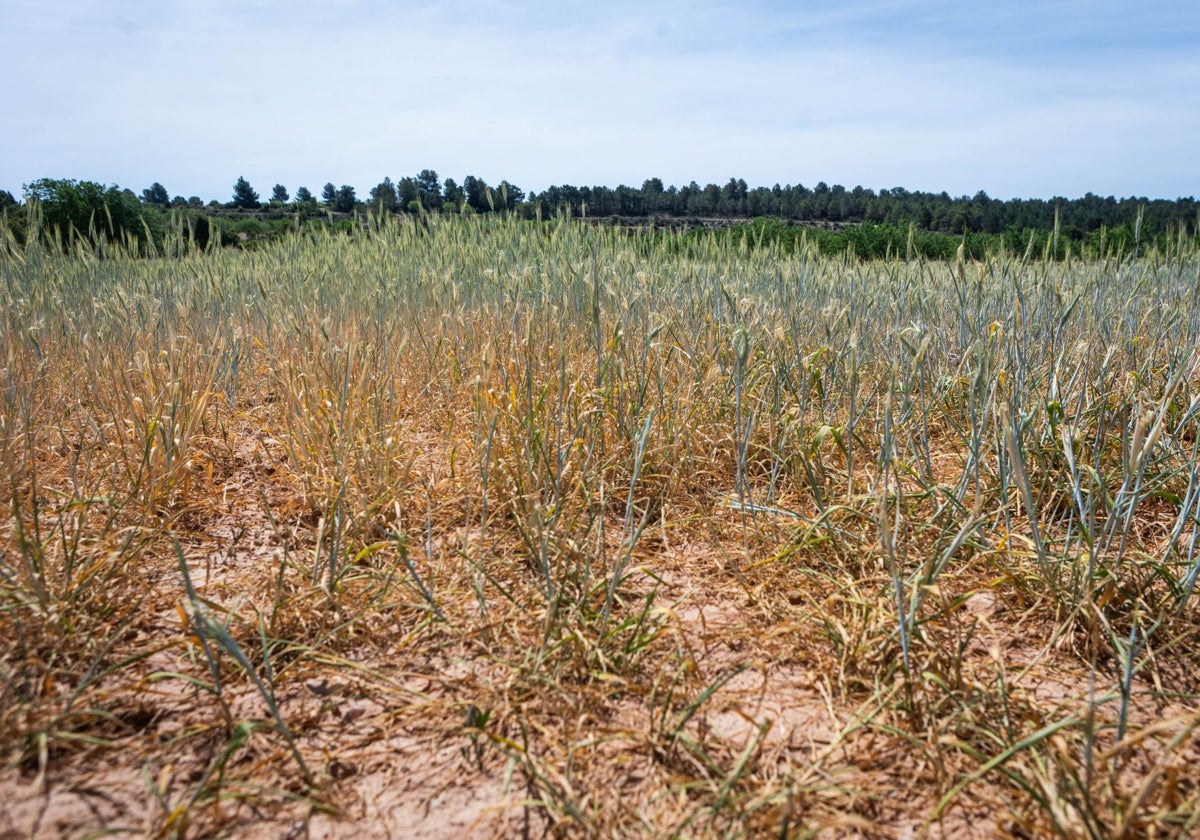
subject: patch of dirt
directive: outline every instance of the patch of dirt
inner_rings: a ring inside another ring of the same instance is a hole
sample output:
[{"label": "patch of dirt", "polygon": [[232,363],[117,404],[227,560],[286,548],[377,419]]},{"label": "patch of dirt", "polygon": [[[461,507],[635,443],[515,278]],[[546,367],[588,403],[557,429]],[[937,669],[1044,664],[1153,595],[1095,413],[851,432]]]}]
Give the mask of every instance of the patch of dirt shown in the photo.
[{"label": "patch of dirt", "polygon": [[[279,441],[247,422],[214,484],[217,506],[191,515],[177,537],[200,605],[188,602],[173,552],[161,552],[139,570],[147,606],[130,628],[142,654],[83,692],[74,708],[91,710],[82,722],[62,716],[45,732],[46,753],[31,752],[0,774],[0,837],[82,837],[104,832],[165,836],[455,838],[750,833],[904,838],[984,837],[1043,830],[1045,817],[1028,813],[1000,773],[978,770],[1004,747],[1069,718],[1099,723],[1095,751],[1112,766],[1122,796],[1178,804],[1200,763],[1196,705],[1186,698],[1169,701],[1139,674],[1124,711],[1112,677],[1099,676],[1069,650],[1043,646],[1030,624],[1045,619],[1013,609],[994,589],[962,581],[962,603],[931,618],[924,632],[963,640],[949,660],[937,646],[914,644],[914,676],[904,677],[885,576],[865,563],[863,576],[818,575],[818,559],[793,545],[788,525],[764,520],[751,543],[736,513],[718,509],[708,538],[663,521],[638,546],[617,598],[625,621],[655,592],[644,622],[662,622],[640,651],[604,650],[611,669],[598,663],[600,631],[594,618],[557,616],[537,599],[538,568],[510,560],[525,550],[504,527],[485,534],[475,521],[443,516],[410,560],[356,570],[333,590],[308,574],[322,524],[288,484],[286,451]],[[199,610],[225,629],[260,682],[225,648],[214,670],[189,618]],[[415,463],[430,482],[451,482],[433,437],[414,432]],[[1076,762],[1084,752],[1079,726],[1064,726],[1038,760]],[[1061,781],[1016,752],[1008,766],[1028,785]],[[619,555],[620,520],[606,524],[608,560]],[[1137,742],[1117,747],[1113,730],[1122,713]],[[444,615],[430,610],[422,586],[437,595]]]}]

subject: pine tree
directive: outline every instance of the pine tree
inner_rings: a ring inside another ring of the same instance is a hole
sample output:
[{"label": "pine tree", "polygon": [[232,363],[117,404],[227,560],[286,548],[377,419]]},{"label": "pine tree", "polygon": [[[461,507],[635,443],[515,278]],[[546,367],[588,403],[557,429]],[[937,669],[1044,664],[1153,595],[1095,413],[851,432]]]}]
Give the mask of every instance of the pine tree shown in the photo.
[{"label": "pine tree", "polygon": [[142,201],[147,204],[155,205],[161,207],[166,207],[170,202],[170,197],[168,192],[161,183],[156,182],[142,192]]},{"label": "pine tree", "polygon": [[234,208],[243,209],[255,209],[261,206],[259,200],[259,195],[244,178],[240,176],[234,186],[234,192],[231,204]]}]

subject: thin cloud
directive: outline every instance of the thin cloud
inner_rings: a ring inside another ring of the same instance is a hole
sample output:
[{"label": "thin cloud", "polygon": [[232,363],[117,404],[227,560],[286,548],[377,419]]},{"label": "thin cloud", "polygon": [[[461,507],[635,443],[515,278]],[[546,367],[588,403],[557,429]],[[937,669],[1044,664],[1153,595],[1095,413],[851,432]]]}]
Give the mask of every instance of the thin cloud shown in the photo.
[{"label": "thin cloud", "polygon": [[1171,197],[1200,193],[1190,140],[1200,132],[1200,11],[1179,3],[1070,2],[966,4],[928,0],[907,4],[871,2],[632,3],[468,2],[390,3],[368,0],[310,3],[201,0],[164,4],[118,2],[4,3],[12,35],[44,45],[36,61],[14,62],[8,108],[13,126],[0,147],[0,187],[12,189],[41,176],[93,178],[139,189],[158,180],[173,192],[225,199],[239,173],[262,190],[279,181],[289,186],[352,183],[363,193],[386,174],[395,178],[429,166],[457,180],[469,173],[539,190],[553,183],[637,184],[653,175],[675,184],[744,178],[752,184],[834,182],[1010,196],[1079,195],[1086,191]]}]

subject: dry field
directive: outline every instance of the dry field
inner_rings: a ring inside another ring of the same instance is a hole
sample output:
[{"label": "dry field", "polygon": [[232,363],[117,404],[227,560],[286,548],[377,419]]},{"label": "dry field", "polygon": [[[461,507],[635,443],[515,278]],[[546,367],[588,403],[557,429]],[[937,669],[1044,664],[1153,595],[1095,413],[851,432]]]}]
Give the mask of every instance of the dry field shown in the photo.
[{"label": "dry field", "polygon": [[1200,552],[1200,256],[1184,252],[1081,264],[1000,255],[984,264],[839,262],[701,242],[690,250],[612,229],[500,219],[432,217],[346,237],[306,233],[256,252],[188,253],[141,261],[79,248],[68,257],[6,243],[0,267],[0,837],[668,837],[1182,837],[1200,831]]}]

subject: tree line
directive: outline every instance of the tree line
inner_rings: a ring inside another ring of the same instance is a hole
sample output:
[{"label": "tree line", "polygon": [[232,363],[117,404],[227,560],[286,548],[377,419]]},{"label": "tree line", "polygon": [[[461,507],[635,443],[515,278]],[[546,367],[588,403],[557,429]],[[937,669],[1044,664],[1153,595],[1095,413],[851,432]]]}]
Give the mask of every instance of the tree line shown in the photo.
[{"label": "tree line", "polygon": [[1144,230],[1151,235],[1178,228],[1182,223],[1195,230],[1200,206],[1194,197],[1169,200],[1140,197],[1102,197],[1089,192],[1081,198],[1021,199],[999,200],[980,190],[972,197],[909,190],[899,187],[876,190],[860,186],[851,189],[822,182],[810,187],[801,184],[750,188],[743,179],[731,178],[725,185],[691,183],[683,187],[666,187],[659,178],[647,179],[640,188],[552,186],[531,199],[551,209],[566,208],[576,216],[586,212],[593,215],[740,218],[764,217],[807,222],[915,226],[917,230],[959,235],[970,231],[997,234],[1010,230],[1050,230],[1057,225],[1063,235],[1076,240],[1101,229],[1132,222],[1140,216]]},{"label": "tree line", "polygon": [[[283,207],[290,202],[298,208],[349,213],[365,208],[394,212],[469,208],[477,212],[518,209],[529,215],[565,212],[575,216],[706,218],[776,218],[795,221],[849,224],[871,223],[898,226],[914,225],[918,230],[958,235],[969,232],[1002,233],[1008,230],[1050,230],[1057,225],[1064,237],[1077,240],[1102,228],[1114,228],[1140,217],[1143,230],[1150,236],[1186,225],[1193,228],[1200,218],[1200,205],[1193,196],[1174,199],[1102,196],[1090,192],[1079,198],[1021,199],[999,200],[980,190],[971,197],[918,191],[898,187],[875,190],[861,186],[850,189],[820,182],[811,187],[801,184],[750,188],[744,179],[732,178],[725,184],[666,186],[660,178],[646,179],[640,188],[560,185],[529,194],[505,180],[494,186],[470,174],[460,184],[450,177],[440,182],[437,172],[426,168],[415,176],[381,180],[361,202],[352,186],[325,184],[319,201],[306,187],[299,187],[293,200],[285,186],[276,183],[265,207]],[[247,182],[239,177],[230,207],[250,210],[265,206]],[[157,183],[143,193],[143,201],[164,206],[195,205],[195,199],[167,199],[166,191]]]},{"label": "tree line", "polygon": [[[877,190],[820,183],[810,187],[801,184],[750,188],[744,179],[732,178],[725,184],[668,186],[659,178],[646,179],[640,188],[560,185],[528,193],[504,179],[494,186],[476,176],[443,179],[431,168],[414,175],[380,181],[361,199],[353,186],[325,183],[317,196],[305,185],[292,192],[285,185],[275,184],[266,199],[243,177],[238,177],[226,202],[173,195],[158,181],[140,192],[88,181],[41,179],[24,186],[24,204],[37,207],[40,228],[65,238],[72,234],[118,239],[129,234],[150,242],[163,235],[171,211],[181,211],[201,245],[215,238],[221,243],[242,243],[276,235],[299,221],[320,220],[353,224],[352,218],[372,213],[451,212],[513,212],[530,219],[565,214],[577,217],[636,219],[775,219],[785,222],[861,228],[875,232],[863,242],[907,236],[906,230],[960,237],[982,233],[1009,244],[1027,241],[1033,233],[1052,234],[1056,243],[1090,243],[1131,240],[1196,232],[1200,225],[1200,207],[1194,197],[1164,199],[1102,197],[1089,192],[1081,198],[995,200],[982,191],[968,197],[896,188]],[[19,240],[22,234],[21,201],[0,189],[0,207]]]},{"label": "tree line", "polygon": [[494,187],[469,174],[460,186],[452,177],[441,181],[436,171],[426,169],[411,177],[403,177],[395,182],[388,176],[372,188],[365,199],[360,200],[355,187],[348,185],[335,186],[332,181],[325,184],[318,199],[307,186],[299,186],[293,196],[284,184],[274,184],[269,199],[262,201],[258,191],[243,177],[239,177],[233,187],[232,198],[227,202],[211,201],[206,204],[197,197],[172,197],[161,183],[156,182],[142,192],[141,202],[162,209],[172,208],[250,210],[275,209],[289,207],[302,211],[328,211],[347,214],[367,210],[390,212],[409,212],[471,209],[477,212],[490,212],[496,210],[515,210],[525,202],[525,192],[504,180]]}]

